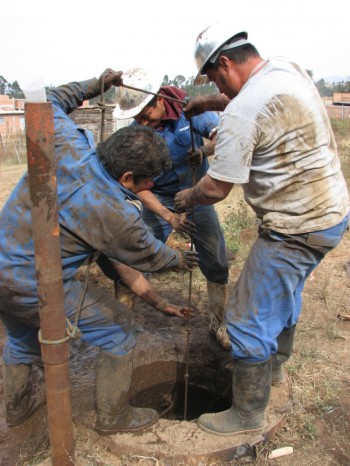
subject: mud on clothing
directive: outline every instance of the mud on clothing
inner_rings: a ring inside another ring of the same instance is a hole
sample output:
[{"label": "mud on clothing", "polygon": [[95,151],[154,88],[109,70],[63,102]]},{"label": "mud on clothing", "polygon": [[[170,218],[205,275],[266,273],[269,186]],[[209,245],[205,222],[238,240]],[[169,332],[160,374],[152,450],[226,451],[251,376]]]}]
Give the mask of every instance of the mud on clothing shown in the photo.
[{"label": "mud on clothing", "polygon": [[267,359],[277,349],[276,338],[283,328],[296,324],[301,309],[301,293],[307,277],[329,251],[339,243],[348,223],[349,201],[346,184],[341,171],[332,129],[323,103],[310,77],[297,65],[282,59],[272,59],[245,83],[238,95],[228,105],[221,117],[214,156],[208,173],[212,178],[233,183],[242,184],[245,198],[255,212],[260,222],[259,237],[253,247],[230,299],[226,319],[235,357],[255,361]]},{"label": "mud on clothing", "polygon": [[[175,252],[153,237],[145,226],[139,209],[130,201],[138,199],[109,175],[99,161],[91,133],[78,126],[67,116],[86,99],[91,80],[80,83],[72,83],[58,88],[49,92],[49,99],[53,105],[55,133],[55,148],[57,185],[63,280],[65,299],[65,310],[71,313],[72,301],[79,302],[79,295],[74,278],[75,273],[88,257],[96,251],[101,252],[111,260],[125,263],[142,271],[155,271],[176,266],[178,258]],[[5,349],[6,363],[19,364],[32,349],[27,345],[28,337],[21,326],[37,328],[39,324],[38,313],[38,297],[31,223],[31,207],[27,174],[25,174],[15,188],[0,214],[0,315],[10,336]],[[115,304],[107,304],[102,295],[95,297],[100,292],[90,290],[94,295],[89,311],[90,320],[85,330],[86,334],[90,333],[90,343],[104,347],[109,351],[122,355],[134,345],[133,325],[125,309]],[[16,331],[15,321],[21,322]],[[105,311],[111,305],[112,309]]]},{"label": "mud on clothing", "polygon": [[[175,194],[181,190],[192,187],[192,169],[188,161],[188,152],[191,148],[191,138],[190,125],[182,110],[178,119],[163,119],[162,124],[162,129],[157,131],[165,140],[168,146],[173,165],[171,170],[154,179],[154,186],[151,190],[161,203],[171,211],[175,211],[174,202]],[[209,281],[219,284],[226,284],[228,280],[228,265],[226,257],[224,238],[214,206],[195,206],[194,220],[197,230],[193,238],[195,247],[199,255],[199,267],[203,274]],[[219,116],[213,112],[206,112],[201,115],[192,118],[195,145],[196,149],[204,144],[203,138],[208,138],[211,131],[216,128],[219,122]],[[143,209],[143,218],[157,239],[165,242],[172,230],[171,226],[161,218],[146,208]],[[196,170],[195,174],[196,182],[205,175],[208,169],[208,161],[205,157],[203,162]]]}]

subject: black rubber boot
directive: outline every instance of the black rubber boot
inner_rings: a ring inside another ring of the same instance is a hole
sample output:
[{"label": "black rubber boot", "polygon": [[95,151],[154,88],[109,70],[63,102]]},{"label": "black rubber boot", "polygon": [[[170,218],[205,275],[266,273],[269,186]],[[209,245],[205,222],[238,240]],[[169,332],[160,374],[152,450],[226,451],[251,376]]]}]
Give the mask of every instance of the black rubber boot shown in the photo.
[{"label": "black rubber boot", "polygon": [[133,432],[142,430],[154,424],[158,420],[159,416],[155,410],[148,408],[137,408],[129,406],[129,394],[132,376],[132,352],[122,356],[117,356],[107,352],[100,351],[99,358],[99,364],[97,372],[96,389],[97,417],[95,429],[100,435],[111,435],[120,432]]},{"label": "black rubber boot", "polygon": [[44,398],[31,397],[31,387],[30,378],[32,366],[23,364],[15,366],[3,363],[3,387],[4,399],[6,410],[6,421],[9,427],[18,426],[24,422],[39,408],[44,404]]},{"label": "black rubber boot", "polygon": [[233,399],[231,408],[222,412],[210,414],[204,414],[200,416],[197,422],[198,426],[204,431],[222,436],[228,436],[237,433],[253,432],[262,429],[265,425],[265,412],[269,399],[271,387],[271,359],[261,362],[247,362],[243,360],[235,359],[233,367],[232,384]]},{"label": "black rubber boot", "polygon": [[278,386],[282,384],[284,380],[283,365],[290,357],[292,353],[293,347],[295,330],[296,326],[295,325],[289,328],[285,328],[280,334],[277,339],[278,347],[277,353],[273,354],[271,359],[272,363],[272,386]]}]

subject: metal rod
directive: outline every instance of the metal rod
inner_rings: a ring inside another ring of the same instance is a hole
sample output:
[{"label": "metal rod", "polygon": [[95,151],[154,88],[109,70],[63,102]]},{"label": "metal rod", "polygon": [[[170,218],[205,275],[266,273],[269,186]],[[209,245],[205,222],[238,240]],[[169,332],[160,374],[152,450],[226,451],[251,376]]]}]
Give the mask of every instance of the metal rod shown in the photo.
[{"label": "metal rod", "polygon": [[[192,287],[193,275],[191,271],[189,274],[189,295],[188,304],[189,312],[187,320],[187,327],[186,356],[185,355],[186,362],[186,366],[184,378],[185,380],[184,408],[184,420],[187,421],[188,396],[189,374],[189,351],[190,343],[191,323],[190,319],[191,315],[192,297]],[[193,152],[195,150],[194,133],[193,128],[192,117],[189,120],[190,127],[191,141],[191,146]],[[192,174],[192,186],[196,185],[195,184],[195,169],[193,169]],[[194,247],[193,239],[193,235],[191,235],[190,251],[193,251]],[[192,220],[194,223],[195,211],[194,206],[192,209]]]},{"label": "metal rod", "polygon": [[156,96],[161,97],[167,100],[173,101],[183,104],[181,105],[185,105],[188,103],[185,101],[172,97],[164,95],[160,93],[156,93],[146,90],[139,88],[133,86],[127,85],[123,83],[121,86],[126,88],[144,93]]},{"label": "metal rod", "polygon": [[65,321],[60,241],[58,217],[57,192],[54,157],[54,135],[53,112],[51,103],[25,103],[25,120],[30,198],[31,199],[32,227],[34,244],[35,262],[38,286],[39,309],[41,332],[41,348],[44,365],[50,441],[52,462],[52,466],[69,466],[75,464],[74,453],[74,443],[68,362],[69,354],[68,341],[62,341],[67,338]]},{"label": "metal rod", "polygon": [[101,89],[100,101],[101,109],[101,119],[100,138],[100,142],[102,142],[104,141],[105,121],[105,114],[104,95],[104,77],[102,78]]}]

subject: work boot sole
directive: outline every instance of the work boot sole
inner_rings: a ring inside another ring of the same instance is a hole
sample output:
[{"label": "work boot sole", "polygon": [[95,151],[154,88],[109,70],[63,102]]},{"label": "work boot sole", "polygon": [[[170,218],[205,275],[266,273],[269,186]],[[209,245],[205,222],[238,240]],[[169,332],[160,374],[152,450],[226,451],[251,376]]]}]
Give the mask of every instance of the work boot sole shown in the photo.
[{"label": "work boot sole", "polygon": [[159,415],[157,414],[158,415],[153,418],[149,422],[137,427],[118,427],[112,428],[106,429],[108,428],[102,428],[96,425],[94,426],[94,430],[100,434],[101,435],[112,435],[120,433],[129,433],[138,432],[150,427],[156,423],[159,419]]},{"label": "work boot sole", "polygon": [[238,434],[241,434],[260,431],[265,428],[267,424],[266,423],[260,427],[255,428],[251,429],[237,430],[229,432],[222,432],[214,430],[208,427],[197,420],[197,424],[200,429],[206,432],[220,436],[230,436]]}]

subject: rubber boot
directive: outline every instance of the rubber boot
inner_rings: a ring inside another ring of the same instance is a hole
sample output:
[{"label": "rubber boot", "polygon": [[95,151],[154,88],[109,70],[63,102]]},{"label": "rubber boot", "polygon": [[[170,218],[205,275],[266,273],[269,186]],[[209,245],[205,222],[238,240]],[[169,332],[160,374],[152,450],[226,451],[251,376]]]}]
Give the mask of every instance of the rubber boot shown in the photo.
[{"label": "rubber boot", "polygon": [[3,363],[3,391],[6,410],[6,421],[9,427],[18,426],[28,419],[34,412],[44,404],[44,398],[31,397],[31,387],[30,378],[32,366],[23,364],[14,366]]},{"label": "rubber boot", "polygon": [[222,436],[228,436],[237,433],[253,432],[262,429],[265,425],[265,412],[269,399],[271,387],[271,359],[261,362],[249,362],[242,360],[235,359],[233,367],[232,384],[232,405],[230,409],[222,412],[210,414],[204,414],[200,416],[197,422],[198,426],[204,431]]},{"label": "rubber boot", "polygon": [[130,310],[134,311],[135,309],[136,294],[120,280],[116,281],[114,281],[115,297],[116,300],[127,306]]},{"label": "rubber boot", "polygon": [[129,406],[129,394],[132,376],[132,352],[122,356],[118,356],[104,351],[100,351],[99,358],[99,363],[97,372],[96,389],[97,419],[95,426],[95,430],[102,435],[111,435],[120,432],[132,432],[139,431],[152,425],[158,420],[159,416],[155,410],[147,408],[137,408]]},{"label": "rubber boot", "polygon": [[224,320],[225,313],[228,300],[228,285],[223,285],[217,284],[207,281],[207,285],[209,308],[209,332],[216,340],[220,347],[227,351],[231,350],[231,343],[225,327]]},{"label": "rubber boot", "polygon": [[285,328],[280,334],[277,339],[278,346],[277,353],[273,354],[271,359],[272,361],[272,386],[278,386],[282,384],[284,380],[283,364],[289,359],[292,353],[293,347],[294,337],[296,325],[289,328]]}]

